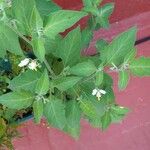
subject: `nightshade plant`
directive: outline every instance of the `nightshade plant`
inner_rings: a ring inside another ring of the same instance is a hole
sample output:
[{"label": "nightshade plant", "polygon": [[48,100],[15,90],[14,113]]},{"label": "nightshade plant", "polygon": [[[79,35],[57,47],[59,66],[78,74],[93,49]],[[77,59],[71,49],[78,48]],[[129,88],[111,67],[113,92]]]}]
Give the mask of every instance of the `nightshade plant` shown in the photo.
[{"label": "nightshade plant", "polygon": [[[50,126],[52,126],[64,131],[76,138],[80,135],[80,121],[82,117],[87,120],[95,127],[104,130],[112,123],[120,122],[128,112],[128,108],[118,105],[115,100],[115,96],[113,90],[113,81],[111,77],[107,72],[117,72],[119,77],[118,86],[120,90],[124,90],[129,82],[130,75],[140,76],[150,76],[150,58],[141,57],[139,58],[136,57],[136,48],[134,47],[137,29],[133,27],[122,33],[109,42],[103,39],[99,39],[95,46],[97,50],[97,55],[93,56],[80,55],[88,46],[93,37],[93,32],[101,28],[109,28],[109,18],[112,13],[114,8],[114,4],[110,3],[103,5],[99,5],[102,0],[83,0],[83,9],[79,11],[69,10],[63,10],[56,4],[52,1],[48,0],[0,0],[0,46],[1,68],[0,103],[2,107],[12,110],[16,112],[24,110],[32,110],[35,122],[39,124],[42,117],[46,118]],[[83,17],[87,17],[88,21],[87,26],[81,30],[79,26],[75,26],[65,35],[60,33],[71,27]]]}]

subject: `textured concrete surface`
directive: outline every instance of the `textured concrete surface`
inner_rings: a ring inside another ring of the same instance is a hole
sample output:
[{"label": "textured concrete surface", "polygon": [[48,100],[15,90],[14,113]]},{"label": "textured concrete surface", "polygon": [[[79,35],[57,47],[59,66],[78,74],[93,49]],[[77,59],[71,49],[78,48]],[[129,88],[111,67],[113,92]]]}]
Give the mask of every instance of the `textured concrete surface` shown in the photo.
[{"label": "textured concrete surface", "polygon": [[[35,125],[31,120],[26,123],[20,128],[23,138],[18,139],[14,141],[15,146],[15,150],[68,150],[66,149],[73,150],[150,150],[150,106],[150,78],[140,78],[132,77],[129,84],[127,88],[124,92],[119,92],[117,86],[117,74],[112,74],[115,81],[114,90],[115,90],[117,102],[122,105],[126,106],[132,109],[132,111],[121,124],[110,125],[112,126],[105,132],[102,132],[97,129],[92,128],[87,122],[81,121],[82,128],[80,140],[76,141],[67,135],[63,133],[56,129],[51,128],[47,128],[45,124]],[[90,54],[94,54],[95,52],[93,46],[94,43],[97,38],[104,37],[109,40],[111,40],[113,36],[126,29],[133,25],[137,25],[139,30],[138,35],[138,40],[146,36],[150,35],[150,12],[142,13],[135,17],[129,18],[118,23],[111,24],[113,27],[107,31],[99,31],[95,33],[95,37],[92,43],[90,48],[87,53]],[[143,55],[150,56],[150,41],[144,43],[137,46],[139,56]],[[136,0],[136,2],[142,5],[145,2],[149,3],[150,1],[146,0],[140,1],[141,0]],[[64,7],[68,7],[67,0]],[[76,4],[77,6],[79,1],[76,0]],[[56,0],[60,2],[62,0]],[[145,9],[149,6],[145,6]],[[132,0],[129,2],[133,2]]]}]

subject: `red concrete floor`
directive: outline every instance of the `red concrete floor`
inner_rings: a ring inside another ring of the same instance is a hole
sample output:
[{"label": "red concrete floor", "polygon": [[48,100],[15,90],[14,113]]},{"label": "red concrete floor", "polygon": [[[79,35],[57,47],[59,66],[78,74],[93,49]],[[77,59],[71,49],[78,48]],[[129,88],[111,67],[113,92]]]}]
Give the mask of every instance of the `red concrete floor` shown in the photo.
[{"label": "red concrete floor", "polygon": [[[116,74],[112,74],[115,81],[114,87],[116,95],[117,102],[122,105],[129,107],[132,111],[121,124],[110,125],[112,126],[105,132],[102,132],[97,129],[92,128],[85,120],[81,122],[82,127],[81,131],[81,135],[80,140],[76,141],[67,135],[57,130],[52,128],[48,129],[42,125],[37,125],[33,124],[32,120],[26,122],[24,126],[20,128],[23,138],[18,139],[14,141],[15,150],[73,150],[150,150],[150,104],[150,95],[149,91],[150,87],[150,78],[145,77],[141,78],[132,77],[129,84],[127,88],[124,92],[119,92],[117,86],[117,78]],[[86,53],[91,54],[95,53],[94,50],[93,45],[96,39],[101,37],[105,37],[106,39],[111,40],[113,36],[133,25],[137,25],[138,29],[138,39],[140,39],[149,35],[150,35],[150,20],[148,20],[150,17],[150,11],[131,18],[123,20],[116,24],[116,23],[112,24],[112,28],[108,31],[102,30],[95,33],[95,37],[90,47]],[[137,46],[139,56],[145,55],[146,56],[150,56],[150,40]]]}]

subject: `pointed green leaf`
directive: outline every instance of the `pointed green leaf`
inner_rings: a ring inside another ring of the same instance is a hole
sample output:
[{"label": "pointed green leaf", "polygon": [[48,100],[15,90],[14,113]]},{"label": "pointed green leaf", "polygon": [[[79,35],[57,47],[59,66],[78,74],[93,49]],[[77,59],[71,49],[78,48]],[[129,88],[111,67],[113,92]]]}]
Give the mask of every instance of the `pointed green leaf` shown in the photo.
[{"label": "pointed green leaf", "polygon": [[65,91],[71,88],[76,84],[78,83],[76,82],[78,82],[83,78],[77,77],[69,76],[71,77],[65,77],[59,78],[53,81],[53,86],[57,88],[61,91]]},{"label": "pointed green leaf", "polygon": [[80,103],[80,107],[84,115],[86,115],[88,117],[93,119],[94,117],[95,119],[97,114],[95,106],[93,104],[90,100],[81,100],[79,101]]},{"label": "pointed green leaf", "polygon": [[108,128],[111,122],[111,119],[110,112],[106,112],[104,116],[101,118],[102,126],[102,130],[104,130]]},{"label": "pointed green leaf", "polygon": [[25,72],[24,72],[18,76],[12,79],[9,84],[9,88],[14,91],[18,91],[22,89],[23,90],[25,90],[33,92],[35,91],[35,87],[41,75],[41,73],[39,72],[37,72],[29,70]]},{"label": "pointed green leaf", "polygon": [[97,51],[100,52],[101,52],[101,49],[102,51],[105,47],[106,45],[107,47],[108,43],[106,40],[100,39],[102,40],[97,41],[96,46]]},{"label": "pointed green leaf", "polygon": [[98,71],[95,76],[95,86],[98,87],[102,84],[103,80],[104,77],[102,76],[104,76],[103,71]]},{"label": "pointed green leaf", "polygon": [[45,35],[52,38],[53,40],[57,34],[61,32],[63,32],[68,28],[70,27],[78,21],[83,17],[87,15],[86,13],[78,11],[63,10],[59,10],[59,11],[52,13],[51,14],[47,19],[46,22],[44,30]]},{"label": "pointed green leaf", "polygon": [[124,61],[124,59],[129,52],[133,49],[135,43],[136,35],[136,28],[134,27],[122,33],[113,40],[110,44],[100,51],[101,54],[100,57],[103,61],[104,63],[105,61],[106,65],[113,63],[116,65],[119,65],[123,63]]},{"label": "pointed green leaf", "polygon": [[144,76],[150,76],[150,58],[148,57],[149,58],[143,57],[139,57],[141,58],[138,58],[132,61],[129,67],[129,68],[131,71],[133,75],[141,77]]},{"label": "pointed green leaf", "polygon": [[34,7],[35,7],[35,3],[34,0],[13,0],[12,2],[12,6],[14,17],[17,21],[17,25],[19,30],[20,31],[25,35],[30,35],[32,31],[30,26],[30,22]]},{"label": "pointed green leaf", "polygon": [[49,102],[45,104],[44,109],[44,115],[48,121],[50,125],[51,125],[57,128],[62,129],[65,127],[66,122],[65,111],[65,107],[61,100],[60,100],[53,98],[49,100]]},{"label": "pointed green leaf", "polygon": [[80,123],[81,111],[79,107],[79,103],[78,105],[77,101],[73,100],[66,103],[66,114],[67,124],[65,128],[65,131],[72,135],[73,137],[78,138],[80,134]]},{"label": "pointed green leaf", "polygon": [[0,104],[1,104],[11,109],[16,109],[18,110],[26,108],[30,106],[31,106],[32,102],[33,104],[34,95],[31,94],[31,93],[24,91],[20,91],[18,92],[12,92],[5,94],[1,96],[0,97]]},{"label": "pointed green leaf", "polygon": [[21,55],[21,56],[23,55],[22,51],[20,47],[18,36],[7,26],[4,23],[0,22],[0,58],[3,58],[5,56],[6,52],[7,51],[8,51],[17,55]]},{"label": "pointed green leaf", "polygon": [[78,62],[80,58],[81,48],[81,36],[80,29],[78,26],[77,28],[68,33],[68,35],[63,39],[59,45],[57,52],[58,55],[61,59],[62,57],[63,62],[65,66],[70,66],[74,65]]},{"label": "pointed green leaf", "polygon": [[39,79],[36,85],[36,89],[35,90],[37,94],[41,95],[45,95],[48,91],[50,87],[50,83],[48,74],[47,70],[45,70],[41,77]]},{"label": "pointed green leaf", "polygon": [[126,71],[120,71],[119,74],[119,80],[118,78],[119,82],[118,80],[118,86],[120,90],[124,90],[127,86],[130,78],[129,73]]},{"label": "pointed green leaf", "polygon": [[89,61],[84,62],[80,63],[79,63],[76,65],[70,68],[69,71],[71,74],[79,76],[89,76],[95,72],[96,70],[96,68],[93,62],[89,60]]},{"label": "pointed green leaf", "polygon": [[110,3],[106,4],[99,9],[99,13],[97,17],[96,18],[96,22],[103,28],[108,28],[109,26],[109,18],[112,13],[114,9],[114,3]]},{"label": "pointed green leaf", "polygon": [[33,108],[34,118],[36,123],[40,123],[41,119],[43,115],[43,102],[40,100],[35,100],[33,104]]}]

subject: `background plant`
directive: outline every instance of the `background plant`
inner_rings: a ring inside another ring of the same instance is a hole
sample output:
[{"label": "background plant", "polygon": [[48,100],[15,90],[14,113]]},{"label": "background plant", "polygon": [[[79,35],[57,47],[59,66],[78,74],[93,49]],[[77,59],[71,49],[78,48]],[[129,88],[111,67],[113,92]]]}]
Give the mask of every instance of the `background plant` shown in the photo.
[{"label": "background plant", "polygon": [[[46,118],[49,124],[64,131],[76,138],[80,135],[80,122],[81,118],[87,119],[93,126],[104,130],[112,123],[120,122],[128,112],[128,109],[117,104],[113,90],[113,81],[111,77],[107,72],[112,71],[117,73],[119,77],[118,86],[120,90],[124,90],[129,82],[130,74],[141,77],[150,75],[150,58],[142,57],[136,58],[136,48],[134,47],[137,29],[133,27],[122,33],[109,42],[104,39],[99,39],[95,46],[97,50],[97,55],[93,56],[80,55],[88,46],[93,37],[93,32],[101,28],[109,28],[109,18],[112,13],[114,8],[114,4],[110,3],[100,6],[101,0],[83,0],[84,7],[81,11],[63,10],[52,1],[28,0],[0,0],[0,57],[2,58],[1,69],[2,86],[1,89],[0,103],[5,107],[12,110],[17,111],[24,109],[33,109],[34,119],[36,123],[40,123],[42,116]],[[62,36],[62,32],[71,27],[82,18],[88,16],[88,24],[82,31],[78,25],[70,31],[66,36]],[[10,65],[8,70],[3,65],[4,62]]]}]

